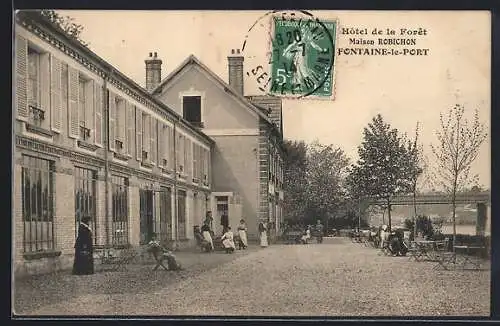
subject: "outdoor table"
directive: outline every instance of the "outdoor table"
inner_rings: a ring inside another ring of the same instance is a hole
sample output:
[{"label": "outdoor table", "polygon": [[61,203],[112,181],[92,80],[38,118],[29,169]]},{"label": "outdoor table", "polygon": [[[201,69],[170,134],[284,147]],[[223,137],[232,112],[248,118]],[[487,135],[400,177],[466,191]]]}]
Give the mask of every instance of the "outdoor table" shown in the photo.
[{"label": "outdoor table", "polygon": [[[477,270],[481,269],[481,258],[469,255],[471,250],[483,250],[487,249],[483,246],[454,245],[454,251],[448,255],[438,262],[439,264],[435,267],[442,267],[448,271],[450,265],[457,266],[461,266],[464,271],[467,263],[469,263],[474,267],[471,269],[477,269]],[[465,251],[465,255],[457,256],[457,251]],[[460,257],[460,263],[456,259]]]}]

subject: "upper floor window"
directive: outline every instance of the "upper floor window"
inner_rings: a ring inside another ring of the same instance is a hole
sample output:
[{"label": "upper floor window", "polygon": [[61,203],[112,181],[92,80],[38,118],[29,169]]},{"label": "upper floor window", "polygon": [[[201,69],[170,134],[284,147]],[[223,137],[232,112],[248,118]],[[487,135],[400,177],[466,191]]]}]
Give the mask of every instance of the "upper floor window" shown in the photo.
[{"label": "upper floor window", "polygon": [[201,96],[184,96],[183,99],[183,118],[192,123],[196,125],[200,125],[201,126]]},{"label": "upper floor window", "polygon": [[41,103],[40,102],[40,53],[31,48],[28,48],[28,81],[27,85],[28,95],[28,104],[37,108],[39,108]]}]

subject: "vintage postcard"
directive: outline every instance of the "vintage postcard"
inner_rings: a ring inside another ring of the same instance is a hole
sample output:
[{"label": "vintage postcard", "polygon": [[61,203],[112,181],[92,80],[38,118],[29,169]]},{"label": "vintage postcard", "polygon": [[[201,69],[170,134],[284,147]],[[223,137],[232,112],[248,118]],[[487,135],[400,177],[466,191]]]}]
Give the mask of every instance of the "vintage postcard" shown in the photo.
[{"label": "vintage postcard", "polygon": [[238,11],[91,11],[43,9],[14,12],[12,222],[13,317],[51,316],[176,316],[275,317],[284,316],[339,317],[477,317],[490,315],[490,206],[491,14],[487,11],[320,11],[310,10]]}]

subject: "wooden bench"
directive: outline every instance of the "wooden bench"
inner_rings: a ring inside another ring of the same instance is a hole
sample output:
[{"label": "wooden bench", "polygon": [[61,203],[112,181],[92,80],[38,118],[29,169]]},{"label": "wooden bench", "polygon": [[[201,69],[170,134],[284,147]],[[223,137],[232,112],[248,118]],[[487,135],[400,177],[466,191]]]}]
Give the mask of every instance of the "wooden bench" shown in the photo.
[{"label": "wooden bench", "polygon": [[288,231],[284,233],[283,237],[286,244],[295,244],[299,242],[303,234],[303,232],[299,231]]}]

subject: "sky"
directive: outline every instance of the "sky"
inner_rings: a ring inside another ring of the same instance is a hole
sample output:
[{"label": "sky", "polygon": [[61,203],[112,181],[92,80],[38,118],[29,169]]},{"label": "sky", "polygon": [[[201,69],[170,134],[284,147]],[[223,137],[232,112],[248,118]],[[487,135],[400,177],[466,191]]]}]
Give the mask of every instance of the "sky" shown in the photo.
[{"label": "sky", "polygon": [[[362,140],[364,128],[378,112],[395,128],[412,137],[418,120],[421,131],[421,142],[430,163],[434,160],[429,146],[437,143],[435,132],[439,127],[439,116],[457,103],[465,106],[467,115],[471,118],[475,109],[479,110],[480,119],[490,128],[491,68],[491,25],[489,12],[405,11],[311,11],[319,19],[338,21],[340,33],[343,28],[367,29],[369,35],[348,35],[337,33],[337,48],[361,47],[350,43],[350,38],[378,41],[378,37],[415,39],[415,45],[406,48],[428,49],[427,55],[413,56],[390,56],[336,55],[334,70],[334,96],[333,100],[289,99],[283,101],[284,138],[294,140],[314,141],[342,148],[354,163],[357,158],[357,148]],[[157,52],[162,62],[162,79],[175,69],[186,57],[193,54],[224,80],[228,80],[227,56],[232,49],[241,48],[245,39],[245,72],[260,63],[267,63],[266,55],[268,35],[265,20],[257,20],[267,12],[259,11],[58,11],[64,15],[69,15],[85,28],[81,35],[94,52],[141,85],[145,85],[145,60],[149,52]],[[490,141],[488,136],[471,171],[479,176],[480,185],[490,187]],[[246,77],[245,82],[245,95],[262,95],[254,79]],[[393,29],[397,32],[396,36],[370,36],[374,28],[382,30]],[[402,29],[425,31],[425,35],[398,36]],[[249,28],[257,21],[256,26],[248,33]]]}]

